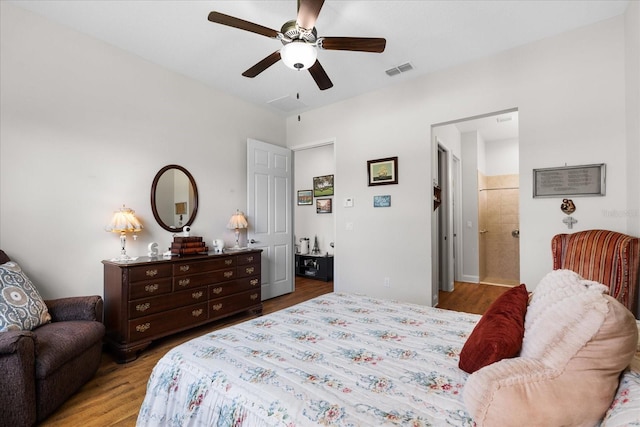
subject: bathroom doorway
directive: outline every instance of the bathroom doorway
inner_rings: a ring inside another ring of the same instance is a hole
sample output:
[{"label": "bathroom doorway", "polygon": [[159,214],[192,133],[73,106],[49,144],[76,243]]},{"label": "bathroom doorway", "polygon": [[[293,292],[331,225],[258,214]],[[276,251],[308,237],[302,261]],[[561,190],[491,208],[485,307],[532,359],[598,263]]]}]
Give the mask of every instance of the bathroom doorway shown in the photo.
[{"label": "bathroom doorway", "polygon": [[[451,171],[459,168],[460,183],[457,197],[453,191],[456,187],[451,185],[451,193],[447,203],[453,204],[458,200],[457,207],[447,207],[453,214],[452,223],[459,226],[453,233],[455,245],[453,258],[438,252],[436,257],[438,264],[436,268],[444,269],[443,261],[455,263],[452,269],[455,281],[492,284],[510,286],[519,284],[520,268],[519,245],[519,162],[518,117],[517,108],[440,124],[432,126],[433,142],[438,141],[434,150],[438,154],[437,146],[444,147],[451,153],[451,161],[459,158],[459,165],[449,165]],[[439,182],[444,176],[438,175],[441,165],[437,164],[434,173],[434,182]],[[440,232],[438,227],[433,227],[437,241],[448,238]],[[457,174],[449,172],[449,179]]]}]

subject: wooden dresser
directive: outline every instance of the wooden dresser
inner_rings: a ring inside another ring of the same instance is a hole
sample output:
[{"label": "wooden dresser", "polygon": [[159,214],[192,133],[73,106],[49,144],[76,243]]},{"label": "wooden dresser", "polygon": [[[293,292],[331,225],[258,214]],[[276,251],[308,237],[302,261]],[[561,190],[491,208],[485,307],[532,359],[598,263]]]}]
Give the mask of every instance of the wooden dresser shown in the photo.
[{"label": "wooden dresser", "polygon": [[104,265],[104,321],[106,328],[106,344],[114,353],[118,363],[130,362],[155,339],[223,318],[240,312],[249,310],[259,315],[262,313],[261,292],[261,250],[248,250],[239,252],[166,258],[154,258],[142,257],[130,262],[101,261]]}]

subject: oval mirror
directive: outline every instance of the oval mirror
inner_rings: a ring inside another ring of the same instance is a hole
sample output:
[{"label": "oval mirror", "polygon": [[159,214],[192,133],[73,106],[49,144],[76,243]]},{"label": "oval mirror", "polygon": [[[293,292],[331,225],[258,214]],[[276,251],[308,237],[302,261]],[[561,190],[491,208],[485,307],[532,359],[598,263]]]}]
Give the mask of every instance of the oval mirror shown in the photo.
[{"label": "oval mirror", "polygon": [[198,206],[198,194],[196,184],[191,174],[183,167],[176,165],[167,165],[160,170],[156,175],[153,181],[151,189],[151,205],[154,216],[159,225],[167,231],[176,232],[181,232],[183,227],[192,225],[196,215]]}]

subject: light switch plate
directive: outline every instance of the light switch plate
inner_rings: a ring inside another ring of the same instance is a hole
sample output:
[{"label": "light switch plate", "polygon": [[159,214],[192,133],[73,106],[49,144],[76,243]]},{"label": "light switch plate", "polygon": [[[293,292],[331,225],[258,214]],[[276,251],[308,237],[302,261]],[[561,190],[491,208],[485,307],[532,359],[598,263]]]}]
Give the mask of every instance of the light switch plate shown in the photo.
[{"label": "light switch plate", "polygon": [[353,197],[346,197],[344,200],[344,207],[353,207],[354,203],[354,201]]}]

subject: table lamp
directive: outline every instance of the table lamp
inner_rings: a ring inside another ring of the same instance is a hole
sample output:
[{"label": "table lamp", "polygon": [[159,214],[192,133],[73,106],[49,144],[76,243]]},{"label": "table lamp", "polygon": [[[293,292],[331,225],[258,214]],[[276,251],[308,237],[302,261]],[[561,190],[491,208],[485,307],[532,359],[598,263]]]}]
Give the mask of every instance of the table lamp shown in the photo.
[{"label": "table lamp", "polygon": [[244,229],[248,227],[248,223],[246,218],[243,213],[238,210],[231,218],[226,228],[235,230],[235,235],[236,239],[235,246],[231,249],[241,249],[239,245],[239,237],[240,229]]},{"label": "table lamp", "polygon": [[131,259],[126,253],[125,245],[126,245],[126,232],[133,232],[134,241],[138,235],[134,234],[138,232],[144,227],[135,216],[135,212],[131,209],[124,206],[117,211],[115,211],[110,224],[105,227],[106,231],[117,233],[118,231],[120,234],[121,252],[119,258],[116,259],[119,261],[126,261]]}]

